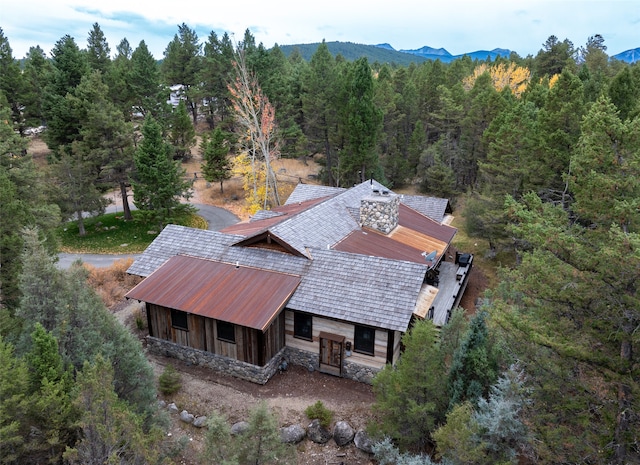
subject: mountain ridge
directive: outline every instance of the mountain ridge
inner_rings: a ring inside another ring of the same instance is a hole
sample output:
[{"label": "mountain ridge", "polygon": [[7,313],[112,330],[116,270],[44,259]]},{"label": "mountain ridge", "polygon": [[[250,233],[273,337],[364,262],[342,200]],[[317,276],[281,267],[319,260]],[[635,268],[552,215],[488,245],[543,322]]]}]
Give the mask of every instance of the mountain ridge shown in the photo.
[{"label": "mountain ridge", "polygon": [[[457,55],[453,55],[444,48],[434,48],[426,45],[416,49],[405,49],[397,50],[387,42],[374,45],[347,42],[333,41],[325,42],[332,56],[341,55],[348,60],[355,60],[363,56],[374,62],[392,63],[397,65],[406,66],[411,63],[420,63],[427,60],[439,60],[445,63],[449,63],[457,59],[467,56],[474,60],[494,60],[501,56],[507,58],[513,53],[518,53],[508,49],[500,48],[495,48],[491,50],[478,50]],[[309,61],[320,43],[284,45],[278,47],[287,55],[297,49],[305,60]],[[627,50],[609,57],[628,63],[634,63],[640,60],[640,48]]]}]

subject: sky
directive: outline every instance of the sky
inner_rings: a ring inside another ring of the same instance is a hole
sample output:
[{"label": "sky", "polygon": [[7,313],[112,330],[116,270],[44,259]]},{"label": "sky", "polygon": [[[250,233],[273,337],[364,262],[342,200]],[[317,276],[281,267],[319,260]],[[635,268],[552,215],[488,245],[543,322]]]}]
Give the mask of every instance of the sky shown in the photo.
[{"label": "sky", "polygon": [[397,50],[423,47],[444,48],[454,56],[478,50],[509,49],[524,57],[537,54],[548,37],[554,35],[560,40],[569,39],[577,47],[585,45],[589,36],[603,35],[609,56],[640,46],[640,3],[636,0],[478,0],[445,0],[436,2],[425,0],[328,0],[309,2],[250,0],[211,0],[207,1],[129,0],[0,0],[0,26],[12,49],[14,58],[23,58],[31,46],[39,45],[48,56],[57,41],[67,34],[73,37],[80,48],[85,48],[88,34],[96,22],[100,25],[113,55],[122,38],[126,38],[134,50],[143,39],[153,56],[159,59],[178,30],[178,25],[184,23],[194,30],[203,44],[212,30],[219,36],[227,32],[233,41],[241,41],[248,28],[258,43],[270,48],[276,43],[280,45],[340,41],[374,45],[387,42]]}]

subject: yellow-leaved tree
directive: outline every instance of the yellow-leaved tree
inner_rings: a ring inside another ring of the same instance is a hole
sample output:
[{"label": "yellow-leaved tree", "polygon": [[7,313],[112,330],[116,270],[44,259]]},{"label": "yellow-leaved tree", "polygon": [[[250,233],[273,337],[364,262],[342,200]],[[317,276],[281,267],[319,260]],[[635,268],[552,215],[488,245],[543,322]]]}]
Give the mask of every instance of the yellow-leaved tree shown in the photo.
[{"label": "yellow-leaved tree", "polygon": [[232,172],[234,176],[241,176],[243,180],[243,189],[245,193],[246,208],[249,214],[253,215],[259,210],[264,209],[267,194],[266,181],[267,175],[266,164],[248,155],[247,152],[243,152],[234,158]]},{"label": "yellow-leaved tree", "polygon": [[258,210],[280,205],[280,200],[276,176],[270,164],[280,156],[274,108],[258,83],[256,78],[247,68],[244,55],[244,51],[241,47],[236,53],[236,59],[233,64],[236,75],[235,79],[228,87],[231,95],[236,121],[243,130],[239,138],[240,151],[246,159],[236,160],[236,167],[234,171],[244,176],[245,194],[248,203],[247,208],[253,213]]},{"label": "yellow-leaved tree", "polygon": [[519,98],[526,88],[531,78],[531,73],[528,68],[519,66],[512,62],[508,65],[504,63],[496,64],[490,66],[485,63],[481,64],[475,68],[473,74],[463,79],[463,85],[466,90],[470,90],[474,85],[477,78],[487,72],[490,74],[495,90],[502,91],[505,87],[509,87],[514,95]]}]

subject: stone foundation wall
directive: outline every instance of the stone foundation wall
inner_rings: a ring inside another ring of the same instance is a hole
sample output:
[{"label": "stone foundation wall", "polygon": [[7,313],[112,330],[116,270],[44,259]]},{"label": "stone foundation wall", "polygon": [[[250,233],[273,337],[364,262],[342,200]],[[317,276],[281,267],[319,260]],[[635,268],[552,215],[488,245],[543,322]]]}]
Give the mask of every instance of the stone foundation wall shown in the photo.
[{"label": "stone foundation wall", "polygon": [[375,229],[385,234],[389,234],[398,224],[399,209],[400,197],[392,193],[387,195],[374,195],[366,197],[361,200],[360,213],[360,222],[361,226]]},{"label": "stone foundation wall", "polygon": [[[349,362],[348,357],[343,362],[342,377],[364,383],[368,384],[372,384],[373,378],[380,370]],[[304,366],[311,371],[319,369],[319,357],[317,353],[313,353],[289,347],[286,347],[284,357],[292,365]]]},{"label": "stone foundation wall", "polygon": [[[286,360],[291,365],[305,366],[310,371],[317,370],[319,366],[318,354],[288,347],[284,348],[262,368],[254,365],[200,350],[179,345],[172,342],[148,336],[146,340],[148,349],[152,352],[184,361],[199,366],[204,366],[216,371],[259,384],[265,384],[277,371],[282,360]],[[352,363],[345,359],[343,363],[342,377],[365,383],[372,384],[373,377],[379,370]]]},{"label": "stone foundation wall", "polygon": [[256,366],[251,364],[218,355],[208,352],[179,345],[172,342],[148,336],[146,339],[148,349],[152,352],[171,357],[196,365],[204,366],[223,373],[259,384],[265,384],[276,372],[280,363],[284,357],[286,349],[285,347],[263,367]]}]

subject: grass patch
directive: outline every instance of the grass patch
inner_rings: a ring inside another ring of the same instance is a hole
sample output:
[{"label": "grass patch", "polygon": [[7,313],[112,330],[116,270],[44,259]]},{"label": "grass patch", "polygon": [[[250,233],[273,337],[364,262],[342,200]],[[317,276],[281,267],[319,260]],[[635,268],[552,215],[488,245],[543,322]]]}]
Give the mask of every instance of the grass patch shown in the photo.
[{"label": "grass patch", "polygon": [[[58,228],[58,235],[60,243],[60,251],[68,253],[123,254],[140,253],[156,238],[160,231],[155,223],[148,223],[138,220],[138,211],[132,211],[134,221],[124,221],[122,214],[112,213],[84,219],[86,235],[80,237],[77,221],[67,222]],[[208,223],[203,218],[195,214],[188,214],[175,223],[185,226],[206,229]]]}]

